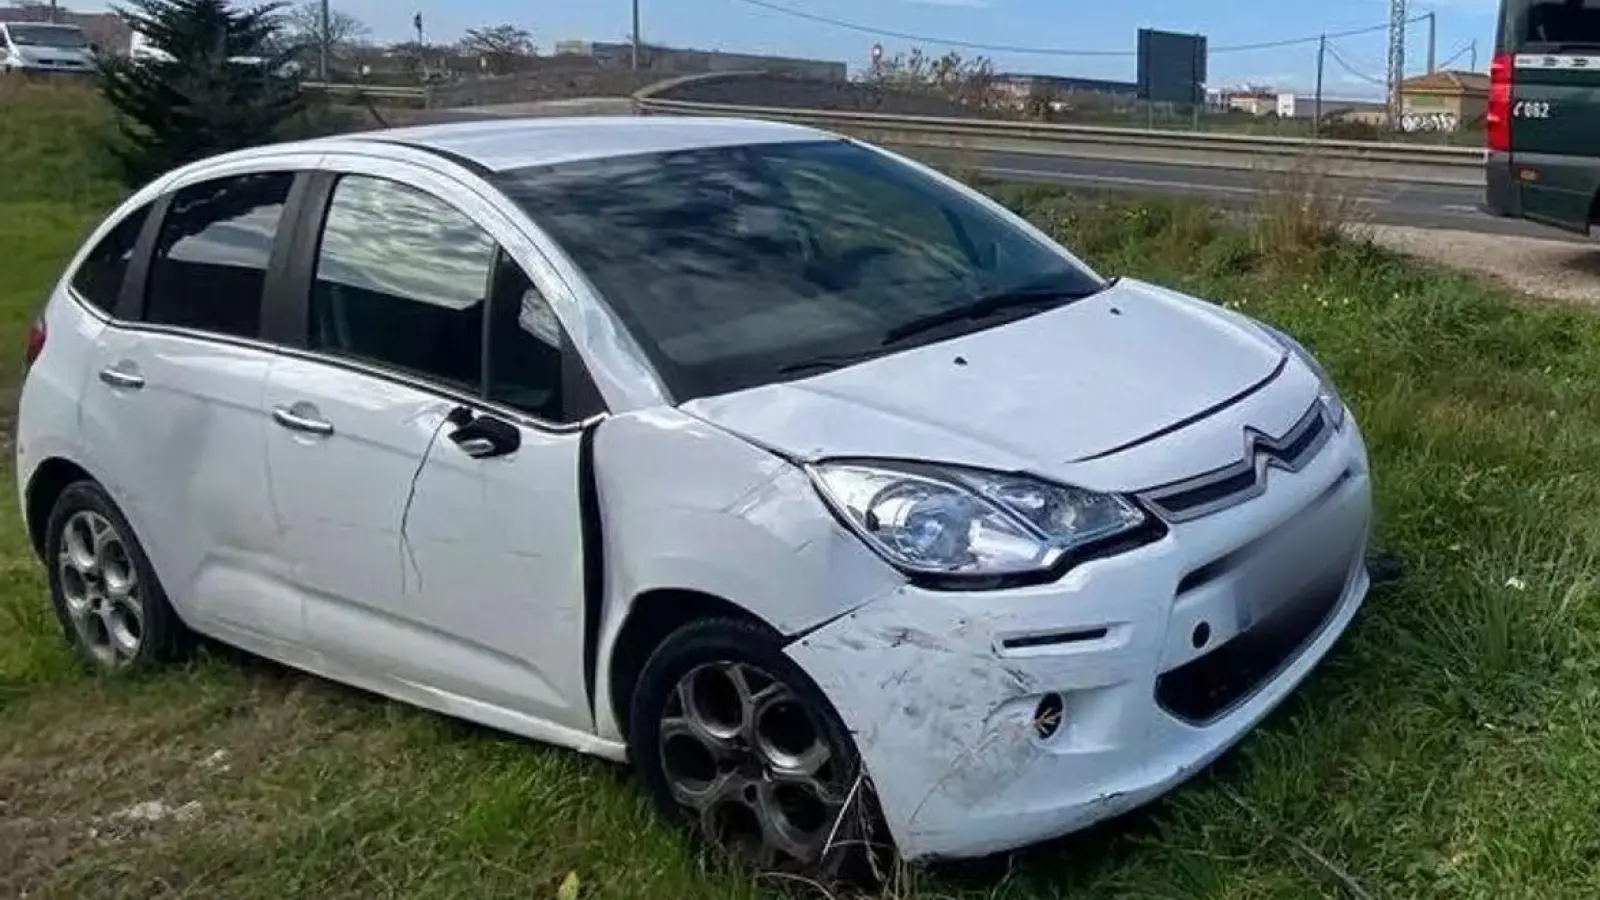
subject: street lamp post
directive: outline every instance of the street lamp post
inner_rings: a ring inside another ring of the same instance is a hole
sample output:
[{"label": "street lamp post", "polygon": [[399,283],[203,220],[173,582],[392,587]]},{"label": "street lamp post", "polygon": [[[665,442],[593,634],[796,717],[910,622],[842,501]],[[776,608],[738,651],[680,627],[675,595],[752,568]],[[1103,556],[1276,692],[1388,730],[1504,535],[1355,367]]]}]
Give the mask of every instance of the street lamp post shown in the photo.
[{"label": "street lamp post", "polygon": [[319,80],[326,83],[329,77],[329,57],[330,29],[331,31],[329,0],[321,0],[320,9],[319,34]]},{"label": "street lamp post", "polygon": [[640,17],[639,0],[632,0],[632,47],[631,66],[634,71],[638,71],[640,59]]}]

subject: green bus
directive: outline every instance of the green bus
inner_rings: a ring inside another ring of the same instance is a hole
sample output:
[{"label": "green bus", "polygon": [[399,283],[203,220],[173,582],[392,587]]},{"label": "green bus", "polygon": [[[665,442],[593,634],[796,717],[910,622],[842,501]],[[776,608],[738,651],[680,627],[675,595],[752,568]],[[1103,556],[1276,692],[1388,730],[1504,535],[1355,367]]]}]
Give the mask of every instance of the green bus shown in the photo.
[{"label": "green bus", "polygon": [[1600,221],[1600,0],[1502,0],[1487,105],[1486,210],[1494,215],[1519,218],[1585,234]]}]

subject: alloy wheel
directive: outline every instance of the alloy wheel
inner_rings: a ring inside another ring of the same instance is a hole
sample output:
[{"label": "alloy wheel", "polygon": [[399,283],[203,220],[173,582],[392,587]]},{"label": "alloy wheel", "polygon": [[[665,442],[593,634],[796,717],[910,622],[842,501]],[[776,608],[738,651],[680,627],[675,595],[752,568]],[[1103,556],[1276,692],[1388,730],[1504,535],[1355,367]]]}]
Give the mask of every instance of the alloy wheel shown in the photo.
[{"label": "alloy wheel", "polygon": [[58,560],[59,583],[65,611],[81,645],[98,665],[105,669],[121,669],[131,664],[139,655],[144,639],[144,614],[138,570],[124,538],[110,520],[94,510],[79,510],[70,516],[63,527]]},{"label": "alloy wheel", "polygon": [[707,837],[765,869],[811,868],[823,861],[840,830],[839,823],[852,791],[817,721],[796,693],[760,668],[746,663],[718,662],[699,666],[684,674],[670,696],[660,726],[659,754],[672,797],[694,818]]}]

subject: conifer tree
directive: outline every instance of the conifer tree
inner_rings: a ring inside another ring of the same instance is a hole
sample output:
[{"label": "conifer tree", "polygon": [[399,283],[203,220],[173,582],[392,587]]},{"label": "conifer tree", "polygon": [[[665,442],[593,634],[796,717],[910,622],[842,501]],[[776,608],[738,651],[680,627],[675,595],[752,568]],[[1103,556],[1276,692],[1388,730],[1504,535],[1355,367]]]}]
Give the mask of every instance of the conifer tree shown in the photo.
[{"label": "conifer tree", "polygon": [[115,10],[156,52],[142,59],[107,56],[100,62],[101,92],[118,113],[122,141],[114,149],[126,183],[133,187],[177,166],[223,152],[272,141],[284,123],[303,109],[303,99],[289,54],[279,36],[278,2],[239,10],[227,0],[132,0]]}]

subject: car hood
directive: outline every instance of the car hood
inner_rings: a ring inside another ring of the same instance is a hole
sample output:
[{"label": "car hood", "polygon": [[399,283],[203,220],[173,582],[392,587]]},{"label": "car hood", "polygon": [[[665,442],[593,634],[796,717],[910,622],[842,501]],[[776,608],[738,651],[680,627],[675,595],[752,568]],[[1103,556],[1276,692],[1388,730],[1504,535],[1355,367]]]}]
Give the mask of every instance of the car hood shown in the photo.
[{"label": "car hood", "polygon": [[1260,328],[1199,300],[1132,279],[1122,279],[1097,295],[1045,313],[813,377],[685,402],[682,410],[784,455],[810,460],[844,457],[912,458],[998,469],[1058,473],[1071,464],[1102,457],[1199,418],[1262,387],[1282,368],[1287,352]]}]

